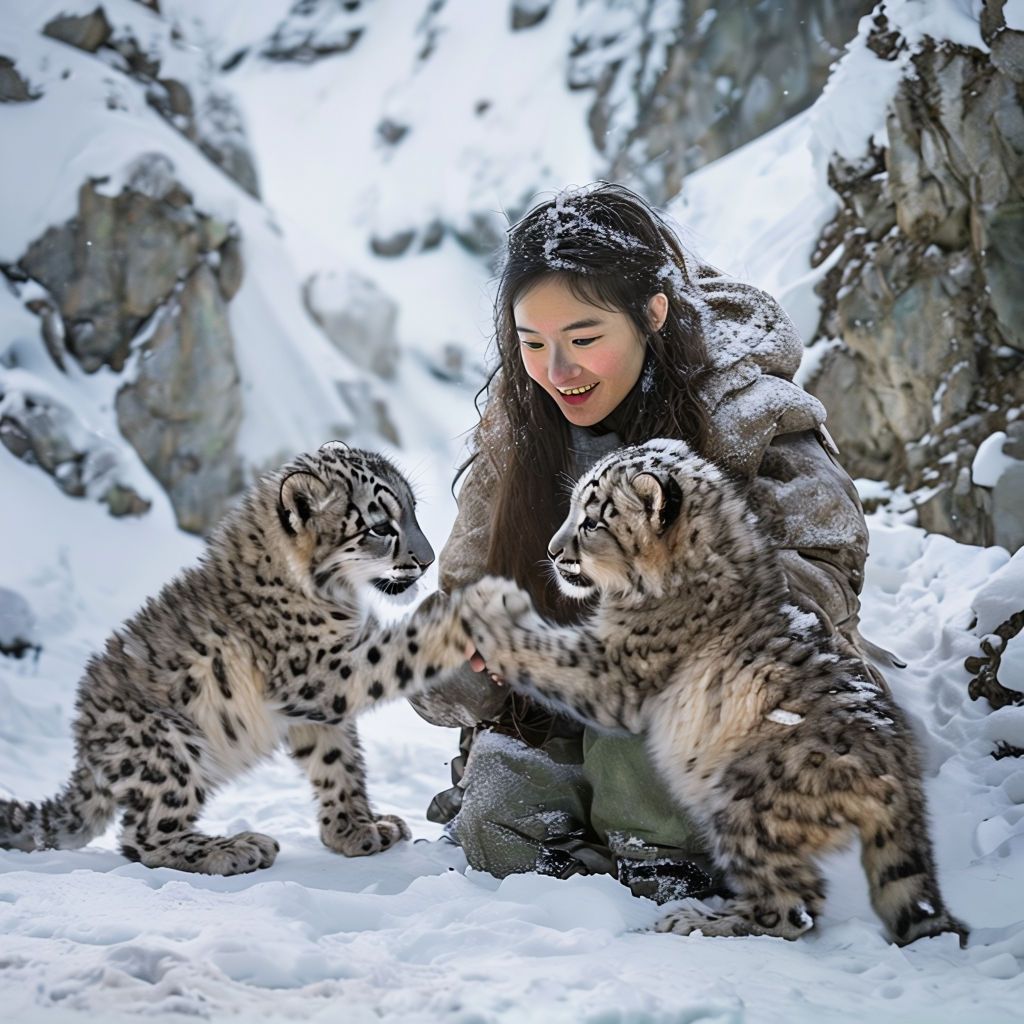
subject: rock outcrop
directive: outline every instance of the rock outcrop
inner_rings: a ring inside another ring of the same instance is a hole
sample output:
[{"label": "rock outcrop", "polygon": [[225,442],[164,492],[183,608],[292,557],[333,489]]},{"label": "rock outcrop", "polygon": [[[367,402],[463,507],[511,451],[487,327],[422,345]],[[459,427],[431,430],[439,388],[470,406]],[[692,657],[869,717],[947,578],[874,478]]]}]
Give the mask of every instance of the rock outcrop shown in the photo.
[{"label": "rock outcrop", "polygon": [[[870,150],[856,163],[833,159],[829,180],[841,199],[840,213],[824,233],[814,259],[819,263],[842,245],[842,254],[825,278],[819,338],[840,340],[824,357],[808,388],[829,408],[829,426],[853,475],[885,480],[914,494],[922,527],[971,543],[1021,546],[1019,503],[1024,495],[1024,464],[1018,417],[1024,407],[1024,62],[1024,34],[1004,27],[1001,0],[989,0],[983,25],[990,52],[929,39],[914,53],[887,116],[888,148]],[[972,479],[972,466],[980,443],[998,431],[1007,431],[1008,465],[997,483],[985,487]],[[879,15],[872,39],[876,53],[894,59],[907,44]]]},{"label": "rock outcrop", "polygon": [[0,56],[0,103],[23,103],[36,99],[39,95],[17,69],[15,62],[5,56]]},{"label": "rock outcrop", "polygon": [[365,31],[368,4],[358,0],[350,0],[342,4],[320,0],[296,0],[285,19],[277,27],[260,51],[261,55],[271,60],[302,63],[310,63],[352,50]]},{"label": "rock outcrop", "polygon": [[241,466],[234,447],[242,412],[239,378],[225,300],[210,265],[201,262],[188,277],[179,292],[155,315],[155,321],[137,352],[134,379],[121,388],[115,401],[120,429],[170,496],[180,527],[201,534],[222,515],[229,498],[241,488]]},{"label": "rock outcrop", "polygon": [[582,6],[568,65],[569,87],[595,91],[588,119],[594,145],[607,161],[605,177],[635,186],[660,205],[678,193],[686,174],[748,142],[809,106],[819,95],[832,65],[856,30],[858,20],[875,6],[875,0],[806,0],[759,6],[755,14],[745,0],[645,0],[632,4],[594,0]]},{"label": "rock outcrop", "polygon": [[69,497],[87,497],[105,503],[113,516],[142,515],[151,507],[150,501],[142,497],[125,480],[121,455],[114,443],[90,430],[73,410],[48,395],[24,391],[4,390],[0,395],[0,443],[17,458],[46,472]]},{"label": "rock outcrop", "polygon": [[[214,523],[242,482],[235,443],[242,412],[240,386],[226,306],[240,286],[243,270],[238,230],[198,211],[167,158],[153,153],[136,161],[121,192],[107,196],[99,182],[87,182],[80,190],[77,217],[48,231],[31,245],[15,270],[42,287],[27,306],[40,316],[43,339],[58,366],[71,357],[90,373],[105,365],[128,376],[115,401],[119,428],[170,496],[181,528],[201,533]],[[38,400],[24,415],[7,414],[6,446],[53,473],[68,493],[95,492],[89,481],[102,477],[103,456],[68,439],[64,415]],[[99,495],[115,511],[140,512],[139,504],[117,490]]]},{"label": "rock outcrop", "polygon": [[396,373],[400,355],[396,332],[398,304],[370,280],[352,272],[325,272],[313,275],[304,285],[303,298],[307,310],[336,348],[356,365],[385,379],[392,379]]}]

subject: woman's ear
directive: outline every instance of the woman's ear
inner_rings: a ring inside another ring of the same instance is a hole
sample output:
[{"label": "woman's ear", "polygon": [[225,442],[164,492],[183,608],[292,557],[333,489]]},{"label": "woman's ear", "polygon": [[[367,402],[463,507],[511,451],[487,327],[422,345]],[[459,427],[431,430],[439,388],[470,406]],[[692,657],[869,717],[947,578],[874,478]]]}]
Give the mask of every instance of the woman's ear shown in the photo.
[{"label": "woman's ear", "polygon": [[652,331],[657,332],[663,327],[666,321],[668,313],[668,299],[664,292],[658,292],[649,299],[647,306],[648,319]]}]

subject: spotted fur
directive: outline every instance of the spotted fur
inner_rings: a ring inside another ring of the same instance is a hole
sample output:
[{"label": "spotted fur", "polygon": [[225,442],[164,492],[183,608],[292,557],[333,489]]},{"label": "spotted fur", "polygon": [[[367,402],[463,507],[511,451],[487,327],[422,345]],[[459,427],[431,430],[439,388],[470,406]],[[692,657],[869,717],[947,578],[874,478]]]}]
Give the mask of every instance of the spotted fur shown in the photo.
[{"label": "spotted fur", "polygon": [[382,626],[367,615],[361,592],[368,587],[395,594],[412,586],[435,557],[417,523],[409,484],[392,464],[378,455],[332,443],[262,478],[217,528],[197,566],[184,571],[110,637],[103,652],[90,661],[80,684],[74,728],[77,758],[71,778],[61,795],[38,804],[0,801],[0,847],[27,850],[80,847],[102,831],[118,811],[122,812],[121,850],[133,861],[197,872],[232,875],[271,865],[279,848],[274,838],[251,832],[218,838],[196,830],[201,811],[215,790],[285,744],[310,778],[318,803],[321,840],[331,849],[351,857],[374,853],[411,834],[400,817],[374,814],[366,797],[364,765],[354,721],[356,714],[385,700],[416,692],[463,662],[466,639],[454,602],[430,599],[398,625]]},{"label": "spotted fur", "polygon": [[527,596],[507,580],[487,579],[470,596],[474,641],[490,668],[514,688],[542,699],[600,728],[646,735],[653,762],[680,804],[699,818],[734,895],[719,914],[691,901],[662,919],[657,930],[710,935],[763,934],[795,938],[812,927],[826,894],[815,856],[846,845],[858,833],[873,905],[896,943],[953,930],[966,942],[967,928],[949,914],[939,892],[915,747],[905,719],[889,695],[870,679],[863,664],[840,649],[818,619],[792,606],[777,556],[736,487],[720,471],[678,441],[656,441],[610,454],[576,485],[567,519],[551,541],[549,552],[559,585],[569,594],[597,601],[592,616],[579,626],[557,627],[537,617]]}]

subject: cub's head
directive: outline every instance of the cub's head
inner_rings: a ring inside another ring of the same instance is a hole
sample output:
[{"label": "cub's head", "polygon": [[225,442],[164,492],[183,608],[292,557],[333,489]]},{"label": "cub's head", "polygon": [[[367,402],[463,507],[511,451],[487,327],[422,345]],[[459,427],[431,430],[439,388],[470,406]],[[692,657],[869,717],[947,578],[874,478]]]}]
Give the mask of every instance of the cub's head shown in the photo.
[{"label": "cub's head", "polygon": [[407,480],[391,462],[377,453],[349,448],[337,441],[322,446],[318,452],[299,456],[275,476],[277,515],[291,563],[310,576],[314,590],[331,599],[338,591],[355,589],[368,584],[389,595],[401,594],[414,584],[434,560],[434,553],[415,518],[415,500]]},{"label": "cub's head", "polygon": [[637,598],[664,593],[678,574],[688,570],[721,540],[722,515],[746,519],[746,508],[717,467],[694,453],[683,441],[655,439],[644,444],[623,448],[609,454],[575,485],[567,518],[551,540],[548,552],[559,588],[568,596],[584,600],[601,593],[620,598]]}]

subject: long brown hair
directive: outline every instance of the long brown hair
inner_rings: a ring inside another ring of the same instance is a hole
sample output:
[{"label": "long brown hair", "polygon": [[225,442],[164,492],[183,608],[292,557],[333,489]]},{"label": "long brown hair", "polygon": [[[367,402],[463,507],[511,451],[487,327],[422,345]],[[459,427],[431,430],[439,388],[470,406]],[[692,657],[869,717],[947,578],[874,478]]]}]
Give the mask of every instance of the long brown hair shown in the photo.
[{"label": "long brown hair", "polygon": [[[567,513],[572,468],[569,425],[550,396],[525,373],[513,311],[515,302],[541,280],[558,277],[581,301],[628,315],[646,345],[644,365],[637,383],[615,412],[617,431],[625,444],[666,436],[686,440],[699,451],[705,448],[709,419],[697,392],[709,364],[699,316],[687,296],[696,286],[688,276],[682,247],[671,228],[640,196],[619,185],[602,182],[580,189],[567,189],[535,207],[509,229],[494,308],[496,364],[481,394],[487,401],[474,440],[474,451],[455,479],[479,456],[492,461],[497,483],[493,496],[487,568],[490,573],[511,577],[531,593],[539,608],[561,620],[572,619],[573,611],[560,597],[546,570],[546,543]],[[660,291],[668,297],[668,314],[663,327],[654,333],[648,320],[648,300]]]}]

